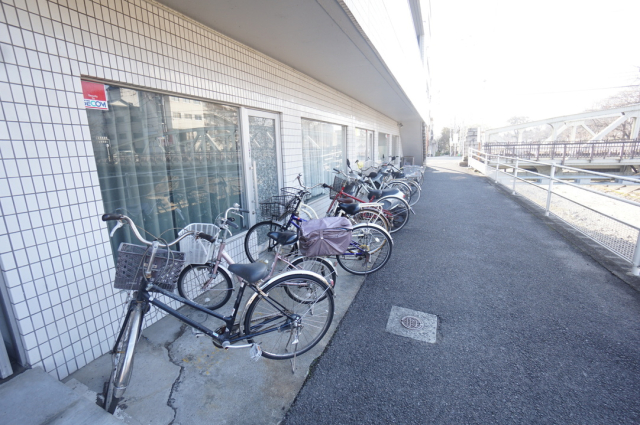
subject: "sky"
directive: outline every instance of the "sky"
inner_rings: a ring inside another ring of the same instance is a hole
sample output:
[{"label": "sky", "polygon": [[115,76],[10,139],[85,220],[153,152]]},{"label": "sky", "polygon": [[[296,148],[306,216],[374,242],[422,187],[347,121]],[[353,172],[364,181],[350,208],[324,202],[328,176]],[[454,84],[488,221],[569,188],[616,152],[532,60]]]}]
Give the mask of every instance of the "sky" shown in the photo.
[{"label": "sky", "polygon": [[431,108],[434,121],[434,134],[437,138],[442,128],[454,125],[482,125],[486,128],[508,126],[508,119],[515,116],[524,116],[536,120],[579,113],[595,106],[598,102],[624,89],[619,87],[640,84],[640,0],[534,0],[431,0],[431,41],[429,51],[429,61],[431,73]]}]

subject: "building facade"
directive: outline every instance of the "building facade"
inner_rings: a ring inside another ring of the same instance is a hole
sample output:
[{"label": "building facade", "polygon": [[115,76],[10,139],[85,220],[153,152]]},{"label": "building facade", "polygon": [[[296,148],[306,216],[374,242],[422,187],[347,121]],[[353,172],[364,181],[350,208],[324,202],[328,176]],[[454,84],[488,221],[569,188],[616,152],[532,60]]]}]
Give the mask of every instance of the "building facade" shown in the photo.
[{"label": "building facade", "polygon": [[[120,242],[132,242],[129,233],[111,235],[99,216],[106,211],[129,214],[148,234],[172,238],[176,229],[195,222],[210,222],[235,201],[251,211],[227,248],[240,262],[244,260],[242,245],[244,231],[260,218],[259,202],[295,183],[295,177],[301,172],[307,185],[333,180],[332,167],[345,168],[346,159],[385,159],[392,155],[424,158],[424,122],[428,123],[429,106],[427,58],[429,7],[428,1],[340,0],[261,2],[106,0],[1,0],[0,5],[0,103],[0,267],[1,324],[4,346],[0,348],[0,376],[9,376],[16,367],[41,367],[60,380],[108,351],[115,338],[127,294],[113,288],[114,255]],[[312,205],[320,212],[326,207],[326,194],[316,192]],[[148,314],[146,326],[161,317]]]}]

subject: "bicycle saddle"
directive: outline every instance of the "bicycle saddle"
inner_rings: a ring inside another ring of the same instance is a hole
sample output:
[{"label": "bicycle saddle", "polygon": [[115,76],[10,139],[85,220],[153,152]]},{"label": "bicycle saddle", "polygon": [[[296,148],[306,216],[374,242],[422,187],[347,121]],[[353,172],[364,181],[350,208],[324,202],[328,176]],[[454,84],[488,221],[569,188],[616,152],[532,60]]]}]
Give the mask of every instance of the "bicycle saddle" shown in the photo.
[{"label": "bicycle saddle", "polygon": [[282,232],[271,232],[267,234],[267,236],[281,245],[289,245],[295,243],[297,240],[297,233],[288,231]]},{"label": "bicycle saddle", "polygon": [[269,274],[269,270],[266,264],[259,262],[254,263],[246,264],[234,264],[229,266],[228,270],[234,274],[240,277],[249,283],[253,283],[265,277]]},{"label": "bicycle saddle", "polygon": [[353,215],[360,211],[360,204],[358,203],[347,204],[343,203],[338,203],[338,208],[342,210],[348,215]]},{"label": "bicycle saddle", "polygon": [[370,190],[369,193],[369,197],[374,199],[378,199],[385,196],[397,196],[404,197],[401,191],[397,189],[386,189],[384,190]]}]

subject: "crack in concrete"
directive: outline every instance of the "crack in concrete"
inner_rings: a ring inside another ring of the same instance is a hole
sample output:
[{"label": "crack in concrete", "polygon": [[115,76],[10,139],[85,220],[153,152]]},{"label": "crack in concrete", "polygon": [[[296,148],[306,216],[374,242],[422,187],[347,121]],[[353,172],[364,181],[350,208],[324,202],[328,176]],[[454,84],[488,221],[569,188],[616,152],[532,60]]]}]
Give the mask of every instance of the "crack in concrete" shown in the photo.
[{"label": "crack in concrete", "polygon": [[174,423],[177,416],[177,408],[173,404],[174,399],[173,398],[174,393],[178,388],[181,382],[185,367],[181,363],[180,361],[174,358],[171,352],[171,346],[186,332],[188,325],[183,324],[180,329],[175,339],[164,344],[164,347],[167,351],[168,357],[171,362],[180,368],[180,372],[177,377],[172,386],[169,396],[167,400],[167,406],[171,408],[174,412],[174,418],[170,421],[168,425],[172,425]]}]

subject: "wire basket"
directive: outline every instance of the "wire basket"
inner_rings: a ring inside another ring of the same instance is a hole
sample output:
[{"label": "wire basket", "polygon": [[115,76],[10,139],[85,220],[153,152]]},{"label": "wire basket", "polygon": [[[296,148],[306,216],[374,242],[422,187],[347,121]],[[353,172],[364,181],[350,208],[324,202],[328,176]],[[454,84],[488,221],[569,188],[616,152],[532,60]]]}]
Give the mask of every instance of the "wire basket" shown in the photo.
[{"label": "wire basket", "polygon": [[[185,253],[184,261],[185,265],[190,264],[203,264],[210,260],[210,256],[213,254],[212,245],[211,243],[203,239],[196,240],[194,235],[191,235],[179,242],[180,251]],[[214,224],[208,223],[192,223],[179,232],[178,236],[182,236],[184,233],[193,231],[206,234],[217,238],[220,228]]]},{"label": "wire basket", "polygon": [[333,184],[330,189],[330,198],[335,200],[335,196],[345,187],[349,184],[348,180],[344,179],[339,176],[335,176],[334,179]]},{"label": "wire basket", "polygon": [[282,196],[273,196],[270,202],[260,202],[261,214],[264,217],[270,217],[275,220],[279,221],[285,218],[287,214],[295,212],[295,197],[288,195]]},{"label": "wire basket", "polygon": [[[138,290],[147,285],[147,279],[144,278],[144,272],[148,265],[148,261],[152,252],[150,247],[142,246],[126,243],[121,243],[118,249],[118,260],[116,266],[116,274],[114,282],[115,289],[134,290]],[[175,290],[179,276],[184,264],[184,253],[165,249],[158,249],[152,265],[152,279],[154,284],[168,291]]]}]

